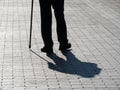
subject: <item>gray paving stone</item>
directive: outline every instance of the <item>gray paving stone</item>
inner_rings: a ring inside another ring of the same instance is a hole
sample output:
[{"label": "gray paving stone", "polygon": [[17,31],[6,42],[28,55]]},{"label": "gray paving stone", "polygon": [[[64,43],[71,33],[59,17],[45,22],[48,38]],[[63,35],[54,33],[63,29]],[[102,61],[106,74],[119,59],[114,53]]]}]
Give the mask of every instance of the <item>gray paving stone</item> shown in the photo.
[{"label": "gray paving stone", "polygon": [[49,88],[49,90],[68,90],[66,89],[71,90],[73,89],[70,88]]},{"label": "gray paving stone", "polygon": [[24,90],[26,88],[22,87],[14,87],[13,90]]},{"label": "gray paving stone", "polygon": [[[34,0],[34,7],[33,24],[32,49],[34,53],[30,51],[28,47],[29,39],[30,14],[31,1],[27,0],[1,0],[0,3],[0,62],[0,90],[120,90],[120,60],[119,62],[120,56],[120,1],[118,0],[65,0],[65,17],[67,25],[68,31],[68,37],[72,45],[72,51],[65,54],[63,54],[58,50],[59,46],[57,39],[56,30],[55,17],[52,18],[53,23],[52,30],[53,28],[54,51],[57,55],[57,59],[51,59],[39,50],[43,47],[43,42],[41,37],[40,28],[41,28],[40,23],[40,15],[39,0]],[[54,62],[60,60],[61,65],[56,65],[58,64]]]}]

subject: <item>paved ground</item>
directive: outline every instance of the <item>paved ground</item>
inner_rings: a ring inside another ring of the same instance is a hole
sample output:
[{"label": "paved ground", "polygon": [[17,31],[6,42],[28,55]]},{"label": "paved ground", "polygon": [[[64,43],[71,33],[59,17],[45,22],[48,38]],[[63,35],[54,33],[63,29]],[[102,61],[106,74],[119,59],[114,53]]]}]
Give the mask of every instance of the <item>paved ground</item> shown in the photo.
[{"label": "paved ground", "polygon": [[40,32],[40,13],[38,0],[34,0],[34,16],[33,27],[32,48],[31,52],[28,47],[29,36],[30,14],[30,10],[31,0],[0,0],[0,90],[120,90],[120,0],[65,0],[65,13],[68,29],[68,37],[72,45],[72,51],[68,52],[61,53],[58,49],[59,45],[56,38],[55,23],[55,19],[53,16],[53,30],[54,50],[55,54],[51,56],[46,56],[46,54],[40,52],[40,49],[43,45]]}]

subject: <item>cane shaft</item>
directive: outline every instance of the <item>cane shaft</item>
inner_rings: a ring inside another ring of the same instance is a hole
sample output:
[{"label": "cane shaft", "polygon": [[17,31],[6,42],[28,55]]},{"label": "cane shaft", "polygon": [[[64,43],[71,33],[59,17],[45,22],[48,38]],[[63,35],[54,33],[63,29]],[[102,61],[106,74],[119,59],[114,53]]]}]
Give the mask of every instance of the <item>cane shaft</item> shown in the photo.
[{"label": "cane shaft", "polygon": [[32,0],[31,7],[31,14],[30,27],[30,33],[29,44],[29,48],[31,48],[31,44],[32,32],[32,27],[33,15],[33,0]]}]

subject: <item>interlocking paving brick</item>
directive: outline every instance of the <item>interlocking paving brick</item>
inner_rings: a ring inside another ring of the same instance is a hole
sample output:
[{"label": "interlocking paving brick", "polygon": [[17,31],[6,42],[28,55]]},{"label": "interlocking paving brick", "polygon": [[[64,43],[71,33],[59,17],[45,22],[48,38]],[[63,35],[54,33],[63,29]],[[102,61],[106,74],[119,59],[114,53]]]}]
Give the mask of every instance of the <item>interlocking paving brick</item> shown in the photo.
[{"label": "interlocking paving brick", "polygon": [[53,30],[54,50],[55,54],[50,57],[40,51],[41,47],[43,46],[43,42],[41,36],[40,27],[41,29],[40,23],[41,23],[40,19],[40,15],[39,0],[34,0],[33,28],[32,41],[32,51],[28,49],[29,39],[30,16],[31,6],[31,0],[1,0],[0,3],[0,90],[120,90],[120,48],[120,4],[120,0],[65,0],[65,15],[68,31],[68,37],[72,45],[72,49],[70,52],[62,53],[58,50],[59,44],[57,41],[55,17],[52,18],[53,24],[52,28]]}]

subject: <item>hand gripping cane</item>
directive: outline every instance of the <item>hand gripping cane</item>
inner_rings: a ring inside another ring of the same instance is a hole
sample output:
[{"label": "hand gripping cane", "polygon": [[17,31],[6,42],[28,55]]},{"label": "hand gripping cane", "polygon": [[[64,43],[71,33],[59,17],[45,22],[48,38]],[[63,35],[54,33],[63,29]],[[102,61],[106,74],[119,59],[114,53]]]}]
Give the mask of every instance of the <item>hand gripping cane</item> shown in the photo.
[{"label": "hand gripping cane", "polygon": [[31,7],[31,14],[30,27],[30,31],[29,44],[29,48],[31,48],[31,43],[32,31],[32,26],[33,14],[33,5],[34,1],[32,0]]}]

